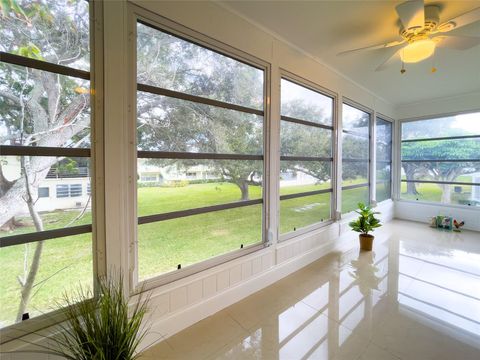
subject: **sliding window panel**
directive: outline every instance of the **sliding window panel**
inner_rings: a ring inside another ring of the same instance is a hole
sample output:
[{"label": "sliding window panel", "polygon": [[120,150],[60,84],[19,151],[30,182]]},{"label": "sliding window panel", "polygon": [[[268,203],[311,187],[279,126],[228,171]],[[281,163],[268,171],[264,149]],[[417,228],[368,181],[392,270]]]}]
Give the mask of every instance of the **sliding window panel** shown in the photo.
[{"label": "sliding window panel", "polygon": [[381,162],[383,161],[377,161],[376,172],[376,202],[380,202],[391,198],[391,163]]},{"label": "sliding window panel", "polygon": [[470,161],[466,162],[450,161],[449,162],[441,161],[423,161],[421,162],[402,162],[401,176],[402,180],[411,180],[434,181],[448,182],[471,183],[480,183],[480,161]]},{"label": "sliding window panel", "polygon": [[281,155],[284,156],[328,157],[332,157],[332,132],[331,130],[300,124],[282,121],[280,138],[281,144]]},{"label": "sliding window panel", "polygon": [[317,123],[329,126],[333,126],[333,98],[326,96],[315,91],[287,80],[283,79],[281,81],[282,96],[281,113],[284,116],[306,121]]},{"label": "sliding window panel", "polygon": [[387,162],[391,162],[392,156],[392,123],[378,118],[376,120],[376,137],[375,141],[376,151],[376,157],[377,161]]},{"label": "sliding window panel", "polygon": [[[0,63],[0,99],[2,103],[2,110],[0,114],[0,145],[42,147],[83,148],[90,148],[90,133],[91,119],[89,82],[86,80],[57,74],[5,63]],[[22,99],[29,99],[23,102]]]},{"label": "sliding window panel", "polygon": [[331,189],[331,169],[332,163],[329,161],[294,161],[282,160],[280,163],[281,168],[280,173],[280,195],[284,195],[314,191],[327,189]]},{"label": "sliding window panel", "polygon": [[7,2],[3,9],[3,15],[0,19],[1,28],[0,37],[0,51],[22,56],[50,63],[60,64],[69,67],[88,71],[90,67],[89,9],[89,2],[84,0],[61,1],[45,0],[40,2],[32,1],[15,1]]},{"label": "sliding window panel", "polygon": [[437,138],[464,136],[480,135],[480,129],[476,126],[471,125],[480,122],[480,112],[475,113],[465,114],[445,117],[407,122],[402,122],[402,140],[426,139]]},{"label": "sliding window panel", "polygon": [[150,151],[181,152],[262,154],[263,150],[263,117],[258,115],[233,110],[144,92],[137,91],[137,150]]},{"label": "sliding window panel", "polygon": [[346,104],[343,104],[342,111],[342,126],[344,131],[351,131],[356,133],[365,137],[369,137],[370,133],[370,117],[369,113],[363,111]]},{"label": "sliding window panel", "polygon": [[346,213],[358,209],[358,203],[369,204],[369,186],[364,186],[356,188],[348,189],[342,189],[342,213]]},{"label": "sliding window panel", "polygon": [[355,134],[351,134],[343,132],[342,135],[342,155],[344,159],[369,159],[370,154],[369,153],[370,146],[369,145],[369,137],[360,136]]},{"label": "sliding window panel", "polygon": [[[91,185],[90,158],[68,158],[28,156],[0,156],[0,171],[9,187],[0,197],[0,218],[5,220],[0,221],[3,225],[0,237],[11,236],[73,227],[87,225],[92,223],[91,207],[92,203],[88,189]],[[25,185],[28,178],[30,192],[28,192]],[[28,209],[29,202],[33,209]]]},{"label": "sliding window panel", "polygon": [[198,45],[193,42],[187,41],[139,22],[137,28],[137,82],[161,88],[238,105],[259,110],[263,110],[264,71]]},{"label": "sliding window panel", "polygon": [[331,193],[323,193],[314,195],[282,200],[280,202],[280,233],[282,234],[296,231],[301,228],[331,219]]},{"label": "sliding window panel", "polygon": [[[0,323],[4,327],[21,321],[23,313],[28,312],[31,319],[49,312],[60,305],[64,305],[64,294],[75,299],[79,287],[92,290],[93,284],[92,239],[91,233],[79,235],[66,237],[25,244],[3,247],[0,251],[0,272],[2,276],[0,280]],[[39,266],[29,303],[26,309],[21,307],[21,288],[18,280],[25,281],[29,273],[24,268],[26,263],[32,264],[39,260]]]},{"label": "sliding window panel", "polygon": [[137,189],[138,215],[142,216],[165,213],[190,209],[262,198],[263,166],[263,161],[223,160],[162,159],[143,159],[138,159],[137,170],[138,174]]},{"label": "sliding window panel", "polygon": [[343,177],[342,185],[345,186],[353,185],[357,184],[368,183],[369,179],[369,161],[362,161],[343,159],[342,164],[342,179]]},{"label": "sliding window panel", "polygon": [[403,142],[401,152],[402,156],[402,160],[408,160],[413,161],[418,160],[425,161],[458,160],[465,160],[480,161],[480,136],[477,138],[434,140]]},{"label": "sliding window panel", "polygon": [[139,273],[140,281],[176,270],[179,264],[183,268],[239,249],[243,247],[262,243],[262,204],[212,212],[169,220],[139,225],[138,229]]},{"label": "sliding window panel", "polygon": [[405,182],[401,181],[401,199],[410,200],[441,203],[451,205],[463,205],[480,208],[480,186],[476,185],[467,185],[427,183],[409,182]]}]

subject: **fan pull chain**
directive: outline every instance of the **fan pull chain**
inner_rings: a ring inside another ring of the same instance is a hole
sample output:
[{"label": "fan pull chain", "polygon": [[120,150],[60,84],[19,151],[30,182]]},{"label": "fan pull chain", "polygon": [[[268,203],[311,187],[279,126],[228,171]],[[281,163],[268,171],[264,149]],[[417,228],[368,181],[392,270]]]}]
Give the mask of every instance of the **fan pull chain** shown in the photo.
[{"label": "fan pull chain", "polygon": [[400,72],[402,75],[406,73],[405,65],[403,61],[402,62],[402,67],[400,71]]}]

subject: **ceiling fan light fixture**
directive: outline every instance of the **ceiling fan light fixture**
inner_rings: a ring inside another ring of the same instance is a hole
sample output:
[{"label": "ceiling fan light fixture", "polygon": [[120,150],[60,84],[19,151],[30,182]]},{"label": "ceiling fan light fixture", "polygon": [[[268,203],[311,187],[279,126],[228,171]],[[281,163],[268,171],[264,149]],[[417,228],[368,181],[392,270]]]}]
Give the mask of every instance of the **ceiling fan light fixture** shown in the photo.
[{"label": "ceiling fan light fixture", "polygon": [[433,40],[429,39],[422,39],[424,40],[419,40],[411,43],[402,49],[400,53],[401,60],[406,63],[414,63],[419,62],[428,58],[434,54],[436,44]]}]

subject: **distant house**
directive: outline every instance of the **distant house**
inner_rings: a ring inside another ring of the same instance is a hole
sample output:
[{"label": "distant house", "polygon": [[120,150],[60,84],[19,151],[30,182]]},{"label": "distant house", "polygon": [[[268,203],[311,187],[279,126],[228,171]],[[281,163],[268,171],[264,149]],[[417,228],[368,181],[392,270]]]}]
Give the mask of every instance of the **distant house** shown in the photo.
[{"label": "distant house", "polygon": [[161,167],[157,165],[148,164],[147,161],[139,161],[137,169],[139,183],[147,185],[150,184],[162,185],[177,181],[188,181],[211,180],[221,179],[221,177],[216,170],[205,165],[196,165],[184,168],[179,168],[175,165],[170,165]]},{"label": "distant house", "polygon": [[[90,172],[88,167],[78,167],[72,170],[67,171],[52,167],[44,180],[40,182],[38,189],[38,199],[35,203],[36,210],[40,212],[49,211],[75,209],[86,207],[90,208],[91,204],[89,200],[91,195]],[[3,173],[7,180],[12,181],[20,178],[21,172],[20,157],[0,157]]]}]

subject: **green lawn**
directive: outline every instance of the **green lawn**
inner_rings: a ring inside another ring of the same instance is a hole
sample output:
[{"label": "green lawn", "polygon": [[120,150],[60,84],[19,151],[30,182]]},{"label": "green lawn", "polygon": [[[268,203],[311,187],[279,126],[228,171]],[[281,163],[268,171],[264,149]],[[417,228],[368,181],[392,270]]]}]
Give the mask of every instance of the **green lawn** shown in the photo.
[{"label": "green lawn", "polygon": [[[139,246],[139,274],[141,279],[148,278],[157,274],[175,270],[180,263],[182,267],[246,246],[260,242],[262,238],[262,205],[255,205],[160,222],[140,225],[138,234]],[[92,278],[92,248],[91,233],[64,238],[45,241],[40,266],[29,309],[31,317],[51,309],[53,298],[58,299],[64,291],[70,292],[80,283],[86,286],[91,286]],[[212,205],[240,200],[240,192],[237,186],[229,183],[192,184],[182,187],[141,187],[138,192],[138,212],[140,216]],[[0,249],[0,271],[3,275],[0,284],[0,327],[14,322],[20,296],[20,288],[17,277],[23,275],[24,262],[30,263],[36,244],[28,244],[8,247]],[[302,227],[330,218],[330,193],[281,201],[280,216],[280,232],[284,233],[294,231]],[[76,210],[42,214],[46,230],[63,227],[70,223],[80,212]],[[366,191],[361,188],[345,191],[343,198],[344,206],[354,209]],[[328,188],[329,184],[318,185],[281,187],[281,195]],[[10,233],[1,232],[0,236],[31,232],[35,229],[29,219],[18,219],[25,225]],[[261,187],[251,186],[249,190],[250,199],[261,198]],[[92,216],[88,213],[74,225],[90,223]]]}]

